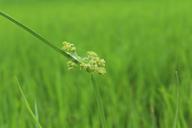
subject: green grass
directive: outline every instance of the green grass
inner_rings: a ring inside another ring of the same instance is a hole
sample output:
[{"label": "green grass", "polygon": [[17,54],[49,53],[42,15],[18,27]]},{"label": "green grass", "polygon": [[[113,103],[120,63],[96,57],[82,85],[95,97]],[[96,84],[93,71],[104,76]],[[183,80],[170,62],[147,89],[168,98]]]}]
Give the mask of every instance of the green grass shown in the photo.
[{"label": "green grass", "polygon": [[[21,5],[13,4],[1,4],[0,8],[31,28],[43,35],[57,46],[60,47],[62,42],[66,40],[76,44],[82,55],[88,50],[96,51],[100,56],[106,59],[107,65],[107,75],[103,77],[95,76],[97,84],[100,89],[105,111],[106,121],[108,128],[171,128],[174,126],[177,103],[177,88],[180,92],[177,128],[188,128],[192,126],[192,96],[191,89],[192,53],[191,49],[192,45],[191,26],[192,28],[191,8],[192,2],[177,2],[173,3],[157,2],[117,2],[83,3],[79,2],[78,4],[72,3],[57,3],[25,4]],[[100,124],[100,116],[94,96],[94,91],[91,84],[90,75],[86,72],[77,70],[68,72],[66,64],[67,59],[42,43],[24,31],[0,17],[0,128],[33,128],[36,126],[23,102],[14,77],[18,77],[30,106],[37,102],[37,106],[40,122],[43,128],[99,128]],[[178,71],[180,82],[178,86],[175,71]]]},{"label": "green grass", "polygon": [[15,76],[15,78],[17,82],[19,91],[20,91],[21,95],[22,96],[25,103],[25,105],[28,110],[28,111],[30,114],[32,118],[36,124],[36,127],[38,128],[42,128],[42,127],[39,121],[38,116],[37,106],[35,102],[35,112],[32,112],[34,111],[30,108],[32,107],[30,106],[28,101],[25,95],[19,82],[17,78]]}]

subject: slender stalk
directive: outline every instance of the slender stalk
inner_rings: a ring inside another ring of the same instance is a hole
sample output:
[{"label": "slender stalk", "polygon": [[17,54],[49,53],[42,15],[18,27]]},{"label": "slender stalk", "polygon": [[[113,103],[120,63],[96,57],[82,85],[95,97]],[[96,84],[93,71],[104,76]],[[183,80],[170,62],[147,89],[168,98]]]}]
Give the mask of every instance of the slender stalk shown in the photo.
[{"label": "slender stalk", "polygon": [[32,110],[26,97],[23,91],[19,82],[17,78],[16,77],[17,84],[20,92],[23,98],[28,111],[29,111],[30,114],[38,127],[38,128],[42,128],[42,127],[39,121],[37,116],[36,116]]},{"label": "slender stalk", "polygon": [[18,26],[32,35],[41,41],[45,44],[47,45],[59,53],[70,59],[76,63],[80,63],[78,59],[72,56],[66,52],[57,47],[52,44],[54,43],[52,43],[42,36],[25,25],[16,20],[12,17],[5,13],[1,11],[0,12],[0,16],[1,16],[6,19]]},{"label": "slender stalk", "polygon": [[[37,105],[37,102],[35,100],[35,107],[34,105],[35,109],[35,115],[38,122],[39,122],[39,117]],[[36,126],[36,128],[38,128],[39,127],[37,123]]]},{"label": "slender stalk", "polygon": [[97,88],[96,82],[93,75],[91,73],[91,81],[93,88],[95,91],[94,91],[97,104],[99,112],[100,116],[99,114],[102,128],[105,128],[106,124],[105,113],[104,112],[104,108],[101,95],[100,94],[100,90],[98,86]]},{"label": "slender stalk", "polygon": [[179,79],[178,72],[177,70],[175,74],[176,78],[176,83],[177,81],[176,87],[177,85],[176,90],[176,101],[177,101],[176,105],[176,109],[174,121],[173,128],[176,128],[177,126],[178,117],[179,109],[179,96],[180,98],[179,89],[178,87],[180,82]]}]

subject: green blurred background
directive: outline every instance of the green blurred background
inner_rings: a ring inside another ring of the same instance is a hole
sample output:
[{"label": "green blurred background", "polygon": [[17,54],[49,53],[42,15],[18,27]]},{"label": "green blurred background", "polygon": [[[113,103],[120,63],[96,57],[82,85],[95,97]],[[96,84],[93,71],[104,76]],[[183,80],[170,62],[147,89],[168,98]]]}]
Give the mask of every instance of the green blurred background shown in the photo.
[{"label": "green blurred background", "polygon": [[[106,124],[107,128],[173,128],[176,117],[176,128],[191,128],[192,126],[192,65],[192,25],[191,10],[192,2],[188,1],[160,1],[140,0],[136,1],[132,0],[112,0],[98,0],[93,1],[79,0],[68,0],[64,1],[60,0],[0,0],[0,9],[9,14],[45,37],[55,45],[61,47],[63,41],[68,41],[74,43],[81,55],[85,55],[86,51],[91,50],[95,51],[102,57],[106,59],[107,65],[107,74],[104,76],[95,75],[96,82],[100,90],[105,112]],[[37,104],[39,119],[44,128],[101,128],[100,118],[94,94],[95,90],[91,86],[90,74],[80,70],[68,71],[66,64],[67,59],[8,21],[0,17],[0,128],[34,128],[35,124],[26,108],[25,104],[18,89],[15,77],[19,80],[33,111],[35,103]],[[176,112],[177,104],[179,104],[177,117]],[[177,71],[179,79],[177,81],[176,73]],[[176,95],[179,89],[179,99]]]}]

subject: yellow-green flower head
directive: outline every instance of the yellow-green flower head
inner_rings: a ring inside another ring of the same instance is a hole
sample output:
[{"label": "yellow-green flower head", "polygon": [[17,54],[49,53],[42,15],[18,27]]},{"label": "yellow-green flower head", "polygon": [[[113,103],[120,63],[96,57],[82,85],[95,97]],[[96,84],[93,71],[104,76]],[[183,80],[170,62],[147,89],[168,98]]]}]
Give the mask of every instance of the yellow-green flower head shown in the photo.
[{"label": "yellow-green flower head", "polygon": [[94,52],[90,51],[92,52],[87,52],[87,58],[86,56],[83,60],[85,61],[80,65],[82,69],[84,69],[89,72],[92,73],[97,73],[103,75],[106,73],[105,64],[105,60],[98,57],[98,55]]},{"label": "yellow-green flower head", "polygon": [[95,58],[93,57],[97,58],[98,56],[95,52],[91,51],[88,51],[87,54],[89,58]]},{"label": "yellow-green flower head", "polygon": [[75,48],[74,44],[70,43],[65,41],[64,43],[63,41],[63,48],[62,49],[68,53],[75,53],[76,52],[76,48]]},{"label": "yellow-green flower head", "polygon": [[71,70],[73,69],[78,65],[72,61],[69,61],[67,62],[68,70]]},{"label": "yellow-green flower head", "polygon": [[[76,49],[74,45],[75,44],[67,43],[69,42],[64,42],[63,44],[63,48],[61,48],[71,56],[71,61],[68,61],[67,65],[69,70],[74,69],[77,65],[78,64],[79,64],[80,68],[80,69],[85,70],[90,73],[97,73],[101,75],[104,75],[106,72],[105,64],[105,60],[100,58],[95,52],[91,51],[87,52],[87,56],[86,57],[82,57],[78,56],[77,52],[76,54]],[[74,57],[77,58],[78,58],[78,63],[75,63],[73,61]]]}]

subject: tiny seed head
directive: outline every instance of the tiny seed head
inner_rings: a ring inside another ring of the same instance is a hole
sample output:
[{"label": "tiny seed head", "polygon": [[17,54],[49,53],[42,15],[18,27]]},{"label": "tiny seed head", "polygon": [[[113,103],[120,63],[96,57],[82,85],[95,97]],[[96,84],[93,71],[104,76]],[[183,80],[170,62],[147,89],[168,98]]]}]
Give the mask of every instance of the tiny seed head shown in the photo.
[{"label": "tiny seed head", "polygon": [[72,70],[73,69],[77,66],[76,63],[73,62],[73,61],[69,61],[67,62],[68,70]]}]

